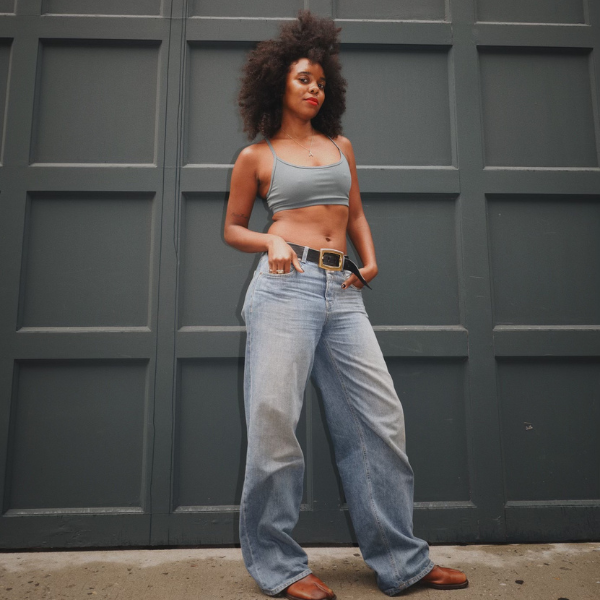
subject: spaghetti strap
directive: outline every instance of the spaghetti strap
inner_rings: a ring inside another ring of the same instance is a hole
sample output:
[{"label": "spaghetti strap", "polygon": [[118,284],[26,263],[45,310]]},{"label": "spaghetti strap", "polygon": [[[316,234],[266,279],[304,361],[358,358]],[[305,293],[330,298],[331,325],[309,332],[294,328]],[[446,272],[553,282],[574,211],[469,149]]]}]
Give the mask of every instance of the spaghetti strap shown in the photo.
[{"label": "spaghetti strap", "polygon": [[327,136],[330,140],[336,147],[339,151],[340,153],[340,161],[343,156],[345,159],[345,155],[342,150],[338,145],[331,137]]},{"label": "spaghetti strap", "polygon": [[278,162],[278,158],[270,141],[265,136],[265,140],[270,148],[273,155],[273,163],[270,182],[268,190],[266,194],[265,199],[268,204],[270,194],[273,187],[273,183],[275,179],[275,176]]},{"label": "spaghetti strap", "polygon": [[272,154],[273,154],[274,158],[277,158],[277,156],[275,152],[273,147],[268,138],[265,138],[265,140],[271,150]]}]

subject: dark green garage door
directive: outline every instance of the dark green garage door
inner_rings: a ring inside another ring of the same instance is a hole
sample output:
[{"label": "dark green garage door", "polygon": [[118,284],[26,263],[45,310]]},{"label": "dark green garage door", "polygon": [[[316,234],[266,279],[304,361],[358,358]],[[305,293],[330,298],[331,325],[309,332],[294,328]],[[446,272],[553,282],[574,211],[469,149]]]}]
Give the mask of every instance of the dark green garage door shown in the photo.
[{"label": "dark green garage door", "polygon": [[[0,0],[0,108],[1,114],[0,225],[0,546],[5,548],[236,543],[245,446],[242,388],[244,329],[239,313],[255,258],[224,245],[222,231],[231,165],[245,143],[235,105],[240,66],[254,42],[274,35],[280,22],[305,7],[336,18],[343,29],[343,63],[349,87],[345,132],[355,145],[364,205],[376,239],[381,274],[365,299],[406,413],[409,456],[416,474],[415,532],[432,543],[589,540],[600,536],[600,101],[600,3],[596,0],[309,0],[130,0]],[[351,542],[353,537],[316,391],[309,389],[299,432],[307,463],[303,508],[296,535],[303,543]],[[264,205],[257,203],[250,226],[262,231],[269,221]]]}]

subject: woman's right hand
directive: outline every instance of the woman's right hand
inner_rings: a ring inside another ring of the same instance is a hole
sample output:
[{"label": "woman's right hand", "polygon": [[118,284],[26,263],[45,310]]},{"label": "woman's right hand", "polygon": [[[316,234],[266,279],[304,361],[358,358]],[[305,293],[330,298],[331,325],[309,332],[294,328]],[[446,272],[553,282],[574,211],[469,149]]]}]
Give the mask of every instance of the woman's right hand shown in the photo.
[{"label": "woman's right hand", "polygon": [[285,240],[279,236],[273,235],[268,244],[268,256],[269,272],[274,273],[281,271],[284,273],[290,273],[290,264],[293,264],[295,269],[300,272],[304,272],[300,265],[297,254]]}]

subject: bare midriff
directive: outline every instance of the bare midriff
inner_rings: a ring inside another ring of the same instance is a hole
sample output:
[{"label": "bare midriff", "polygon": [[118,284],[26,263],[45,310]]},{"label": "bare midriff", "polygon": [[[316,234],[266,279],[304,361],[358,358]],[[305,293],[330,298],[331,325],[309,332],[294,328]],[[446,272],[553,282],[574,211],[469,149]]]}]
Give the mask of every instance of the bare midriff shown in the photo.
[{"label": "bare midriff", "polygon": [[336,249],[346,253],[346,234],[349,211],[348,207],[343,205],[317,205],[308,207],[278,211],[273,216],[273,223],[267,232],[282,237],[285,241],[317,249],[326,248]]}]

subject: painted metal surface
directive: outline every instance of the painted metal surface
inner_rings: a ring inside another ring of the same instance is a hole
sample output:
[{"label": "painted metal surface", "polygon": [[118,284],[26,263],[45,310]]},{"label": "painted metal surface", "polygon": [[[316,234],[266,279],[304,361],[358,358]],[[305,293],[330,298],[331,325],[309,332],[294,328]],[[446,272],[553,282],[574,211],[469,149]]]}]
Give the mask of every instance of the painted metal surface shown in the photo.
[{"label": "painted metal surface", "polygon": [[[337,19],[342,29],[342,59],[349,86],[345,133],[354,143],[364,206],[375,236],[381,274],[364,298],[406,413],[408,453],[416,475],[415,532],[433,543],[591,540],[600,535],[600,252],[599,84],[600,6],[595,0],[520,2],[453,0],[356,2],[351,0],[278,1],[140,0],[125,3],[94,0],[0,0],[0,109],[3,113],[0,188],[0,542],[1,548],[236,544],[245,447],[242,387],[244,329],[239,312],[256,257],[226,247],[222,235],[231,165],[245,144],[235,100],[245,52],[303,6]],[[353,536],[316,389],[309,387],[298,433],[307,463],[304,499],[296,535],[302,543],[350,542]],[[265,206],[258,200],[249,226],[264,231],[270,221]]]}]

